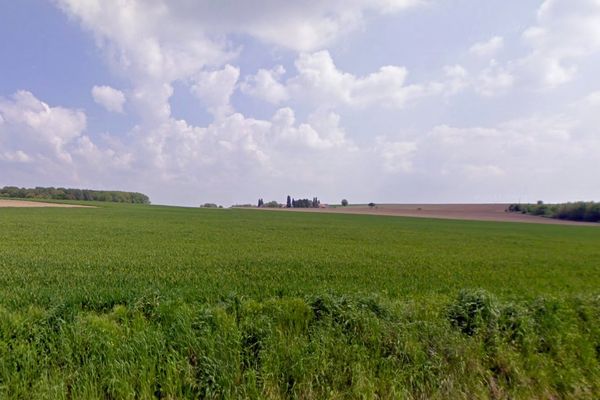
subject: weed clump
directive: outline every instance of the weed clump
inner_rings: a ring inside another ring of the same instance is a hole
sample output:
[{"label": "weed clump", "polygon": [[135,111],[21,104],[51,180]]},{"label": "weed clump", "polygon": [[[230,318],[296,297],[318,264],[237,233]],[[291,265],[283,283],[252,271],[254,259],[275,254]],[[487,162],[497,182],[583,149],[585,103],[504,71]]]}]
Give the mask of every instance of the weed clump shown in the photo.
[{"label": "weed clump", "polygon": [[489,331],[495,330],[497,325],[500,312],[496,299],[489,293],[483,290],[461,290],[456,300],[450,304],[447,310],[447,316],[452,325],[456,327],[463,333],[469,336],[473,336],[484,330]]}]

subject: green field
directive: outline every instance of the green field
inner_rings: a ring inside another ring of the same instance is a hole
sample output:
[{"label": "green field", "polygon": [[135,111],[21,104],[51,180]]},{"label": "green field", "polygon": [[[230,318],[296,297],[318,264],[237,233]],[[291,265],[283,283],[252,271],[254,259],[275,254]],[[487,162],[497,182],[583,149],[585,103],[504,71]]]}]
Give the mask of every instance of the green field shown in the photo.
[{"label": "green field", "polygon": [[600,390],[600,227],[585,227],[243,210],[217,210],[135,205],[98,204],[96,209],[0,209],[0,398],[536,398],[596,398]]}]

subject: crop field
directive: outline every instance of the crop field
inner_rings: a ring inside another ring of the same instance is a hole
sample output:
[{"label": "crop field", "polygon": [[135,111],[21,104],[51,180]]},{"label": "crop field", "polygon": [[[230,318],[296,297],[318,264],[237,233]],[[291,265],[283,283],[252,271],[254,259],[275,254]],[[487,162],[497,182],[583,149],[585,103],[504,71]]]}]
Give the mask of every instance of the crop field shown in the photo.
[{"label": "crop field", "polygon": [[97,399],[176,398],[337,398],[596,398],[600,392],[600,227],[587,227],[315,213],[267,212],[92,203],[96,208],[0,208],[0,398]]}]

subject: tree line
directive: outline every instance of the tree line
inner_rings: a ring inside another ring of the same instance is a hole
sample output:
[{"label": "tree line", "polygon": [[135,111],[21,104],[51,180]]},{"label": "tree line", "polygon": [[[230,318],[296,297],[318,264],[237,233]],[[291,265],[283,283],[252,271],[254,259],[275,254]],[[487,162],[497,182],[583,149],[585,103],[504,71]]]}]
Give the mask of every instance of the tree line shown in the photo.
[{"label": "tree line", "polygon": [[313,197],[313,199],[312,200],[306,199],[295,199],[291,198],[288,194],[286,204],[286,208],[319,208],[320,206],[320,201],[317,197]]},{"label": "tree line", "polygon": [[[312,200],[307,199],[295,199],[288,195],[286,201],[285,208],[319,208],[321,204],[320,200],[316,197],[313,197]],[[260,208],[264,207],[269,208],[282,208],[285,206],[276,201],[272,201],[265,203],[261,197],[258,201],[257,206]]]},{"label": "tree line", "polygon": [[548,217],[558,219],[589,222],[600,222],[600,203],[596,202],[573,202],[558,204],[545,204],[541,201],[538,201],[537,204],[511,204],[507,209],[508,212],[519,212],[526,214]]},{"label": "tree line", "polygon": [[0,191],[0,198],[19,198],[63,200],[93,201],[144,204],[150,204],[150,200],[148,196],[144,194],[136,192],[112,191],[90,190],[84,189],[44,187],[26,188],[22,188],[11,186],[5,186]]}]

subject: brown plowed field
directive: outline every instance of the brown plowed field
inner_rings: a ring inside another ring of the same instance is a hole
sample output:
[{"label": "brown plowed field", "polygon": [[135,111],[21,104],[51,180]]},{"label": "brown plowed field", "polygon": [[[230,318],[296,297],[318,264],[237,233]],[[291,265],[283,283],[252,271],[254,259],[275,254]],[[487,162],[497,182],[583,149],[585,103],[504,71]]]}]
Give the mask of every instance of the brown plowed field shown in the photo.
[{"label": "brown plowed field", "polygon": [[600,226],[600,224],[560,220],[517,213],[504,212],[509,204],[382,204],[372,208],[364,206],[330,207],[318,209],[282,209],[297,212],[315,212],[395,216],[416,217],[486,221],[517,222],[547,224],[576,225],[585,226]]},{"label": "brown plowed field", "polygon": [[92,208],[94,207],[87,206],[53,203],[49,203],[34,201],[12,200],[8,200],[0,199],[0,208],[8,207],[15,208],[37,208],[41,207],[68,208]]}]

